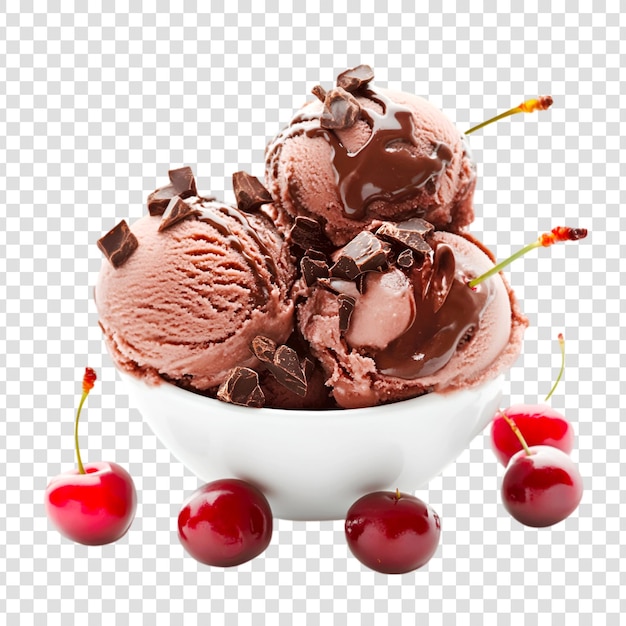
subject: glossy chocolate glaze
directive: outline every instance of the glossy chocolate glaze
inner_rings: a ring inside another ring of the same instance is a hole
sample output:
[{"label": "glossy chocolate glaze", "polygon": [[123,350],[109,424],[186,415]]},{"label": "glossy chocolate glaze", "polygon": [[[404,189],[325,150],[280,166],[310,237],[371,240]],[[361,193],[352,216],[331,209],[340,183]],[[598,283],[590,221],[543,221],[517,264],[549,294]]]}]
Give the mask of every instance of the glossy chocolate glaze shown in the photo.
[{"label": "glossy chocolate glaze", "polygon": [[[285,140],[303,134],[309,137],[323,137],[331,146],[333,170],[345,217],[356,220],[363,219],[370,204],[380,200],[393,203],[400,202],[409,198],[440,175],[452,159],[453,153],[450,147],[442,143],[435,144],[430,155],[420,155],[414,140],[416,133],[411,108],[394,102],[385,96],[367,88],[359,94],[381,105],[382,113],[361,107],[360,116],[370,127],[371,133],[365,144],[355,152],[349,152],[335,131],[319,127],[320,112],[303,111],[293,119],[290,126],[277,137],[269,155],[272,165],[276,168],[281,147]],[[292,189],[293,198],[298,198],[297,189]]]},{"label": "glossy chocolate glaze", "polygon": [[347,150],[334,132],[321,128],[308,131],[309,136],[321,135],[331,146],[333,168],[345,215],[353,219],[362,219],[366,214],[368,205],[375,201],[399,202],[413,195],[430,180],[438,176],[452,159],[453,153],[449,147],[441,143],[436,144],[431,155],[424,156],[411,149],[414,145],[414,128],[413,117],[410,109],[368,89],[365,95],[382,106],[383,114],[362,108],[361,116],[371,128],[370,138],[358,151],[352,153]]},{"label": "glossy chocolate glaze", "polygon": [[422,267],[410,270],[409,277],[413,285],[416,308],[415,319],[406,332],[373,356],[379,370],[382,374],[407,379],[415,379],[433,374],[446,365],[461,344],[478,328],[482,314],[491,298],[489,280],[474,290],[467,285],[469,278],[457,264],[452,250],[447,244],[439,244],[432,255],[427,259]]}]

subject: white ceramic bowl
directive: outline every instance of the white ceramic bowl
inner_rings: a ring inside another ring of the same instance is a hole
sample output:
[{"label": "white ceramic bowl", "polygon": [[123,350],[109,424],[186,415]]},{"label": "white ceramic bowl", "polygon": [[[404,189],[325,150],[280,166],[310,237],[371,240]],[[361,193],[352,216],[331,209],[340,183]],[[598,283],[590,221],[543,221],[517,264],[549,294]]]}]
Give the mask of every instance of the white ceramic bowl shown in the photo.
[{"label": "white ceramic bowl", "polygon": [[442,395],[434,394],[379,407],[344,410],[313,411],[245,408],[204,397],[165,383],[155,387],[120,372],[133,406],[137,408],[156,435],[178,460],[205,482],[228,477],[241,478],[259,487],[267,497],[275,517],[294,520],[342,519],[353,502],[366,493],[377,490],[399,490],[412,493],[436,476],[463,451],[491,420],[499,405],[503,376],[475,388]]}]

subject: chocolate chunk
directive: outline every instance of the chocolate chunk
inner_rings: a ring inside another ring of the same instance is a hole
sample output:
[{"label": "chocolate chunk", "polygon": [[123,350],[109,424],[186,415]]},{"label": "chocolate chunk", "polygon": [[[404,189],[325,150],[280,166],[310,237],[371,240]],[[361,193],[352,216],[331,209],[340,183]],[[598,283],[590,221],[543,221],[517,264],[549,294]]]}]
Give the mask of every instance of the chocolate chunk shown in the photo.
[{"label": "chocolate chunk", "polygon": [[309,256],[304,256],[301,261],[300,265],[303,277],[306,283],[309,287],[316,283],[318,279],[329,278],[329,270],[328,265],[325,260],[314,259]]},{"label": "chocolate chunk", "polygon": [[331,244],[323,232],[323,228],[319,221],[308,217],[299,216],[295,218],[294,223],[289,233],[288,240],[291,245],[299,248],[301,254],[310,249],[317,250],[323,252],[331,248]]},{"label": "chocolate chunk", "polygon": [[326,90],[320,85],[316,85],[311,90],[314,95],[322,102],[324,102],[327,94]]},{"label": "chocolate chunk", "polygon": [[320,126],[325,129],[336,130],[344,129],[352,127],[358,119],[360,111],[360,106],[356,98],[342,88],[335,88],[327,93],[324,103],[324,109],[320,118]]},{"label": "chocolate chunk", "polygon": [[263,363],[265,367],[274,377],[276,381],[292,392],[300,396],[306,395],[307,385],[307,380],[303,367],[295,350],[286,345],[282,345],[277,348],[275,341],[263,336],[258,336],[253,339],[251,346],[251,350],[259,360]]},{"label": "chocolate chunk", "polygon": [[126,221],[122,221],[96,242],[99,248],[112,265],[116,269],[123,265],[138,247],[138,240],[130,230]]},{"label": "chocolate chunk", "polygon": [[217,396],[220,400],[237,405],[249,407],[260,408],[264,406],[265,398],[263,393],[259,385],[259,378],[257,372],[249,368],[241,367],[237,367],[230,371],[228,377],[218,389]]},{"label": "chocolate chunk", "polygon": [[339,329],[341,333],[344,333],[348,330],[350,321],[356,302],[354,298],[345,294],[341,294],[338,296],[339,312]]},{"label": "chocolate chunk", "polygon": [[431,248],[428,243],[424,240],[424,236],[432,232],[433,226],[424,220],[417,218],[413,218],[399,223],[384,222],[376,231],[376,235],[396,245],[400,245],[404,248],[408,248],[418,255],[419,258],[430,252]]},{"label": "chocolate chunk", "polygon": [[379,239],[369,231],[362,231],[339,251],[337,261],[329,270],[332,277],[354,280],[363,272],[383,269],[387,262],[388,247]]},{"label": "chocolate chunk", "polygon": [[158,230],[160,232],[191,216],[195,216],[199,214],[198,210],[193,208],[178,196],[171,199],[161,219]]},{"label": "chocolate chunk", "polygon": [[409,249],[405,249],[404,251],[399,254],[396,260],[396,264],[401,268],[408,269],[413,266],[414,262],[413,252]]},{"label": "chocolate chunk", "polygon": [[234,172],[232,177],[233,187],[237,203],[239,210],[246,212],[255,212],[261,205],[273,202],[269,192],[261,183],[257,178],[244,171]]},{"label": "chocolate chunk", "polygon": [[364,64],[362,64],[354,68],[349,69],[339,74],[337,78],[337,87],[340,87],[349,92],[353,92],[358,90],[369,83],[374,77],[374,73],[371,67]]},{"label": "chocolate chunk", "polygon": [[259,360],[264,363],[272,363],[277,347],[275,342],[269,338],[262,336],[256,336],[253,340],[251,346],[252,351]]},{"label": "chocolate chunk", "polygon": [[165,211],[171,199],[178,194],[175,188],[171,183],[167,185],[157,189],[148,196],[147,205],[149,213],[154,216],[162,215]]},{"label": "chocolate chunk", "polygon": [[170,170],[168,173],[170,180],[178,195],[183,199],[197,195],[197,191],[196,184],[192,169],[187,166],[182,168]]},{"label": "chocolate chunk", "polygon": [[273,363],[267,366],[278,382],[297,395],[302,396],[306,396],[307,386],[307,381],[299,359],[297,353],[291,348],[285,345],[281,345],[277,349],[274,355]]}]

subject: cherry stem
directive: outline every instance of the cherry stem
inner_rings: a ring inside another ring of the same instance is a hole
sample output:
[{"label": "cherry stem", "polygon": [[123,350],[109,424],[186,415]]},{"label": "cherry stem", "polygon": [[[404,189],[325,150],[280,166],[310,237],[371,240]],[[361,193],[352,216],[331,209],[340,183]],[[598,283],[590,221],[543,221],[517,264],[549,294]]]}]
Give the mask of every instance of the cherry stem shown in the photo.
[{"label": "cherry stem", "polygon": [[81,458],[78,440],[78,427],[81,411],[84,403],[92,388],[97,377],[95,371],[91,368],[87,367],[84,374],[82,388],[82,394],[77,411],[75,420],[74,437],[75,448],[79,474],[86,474]]},{"label": "cherry stem", "polygon": [[541,247],[548,247],[558,242],[571,241],[575,241],[587,237],[587,230],[582,228],[574,228],[562,226],[557,226],[549,232],[541,234],[537,240],[527,245],[509,257],[497,264],[492,268],[481,275],[471,280],[467,284],[472,289],[488,278],[499,272],[505,267],[518,258],[524,255],[531,250]]},{"label": "cherry stem", "polygon": [[399,488],[396,488],[395,496],[398,501],[401,497],[401,494],[399,490]]},{"label": "cherry stem", "polygon": [[544,110],[548,108],[552,105],[553,101],[551,96],[540,96],[539,98],[527,100],[518,106],[485,121],[476,126],[469,129],[463,134],[468,135],[490,124],[507,117],[520,113],[530,113],[539,110]]},{"label": "cherry stem", "polygon": [[561,364],[559,373],[550,391],[546,397],[544,401],[548,401],[553,394],[561,379],[563,375],[565,367],[565,355],[564,338],[562,333],[559,333],[558,338],[561,354]]},{"label": "cherry stem", "polygon": [[524,438],[516,424],[505,412],[500,409],[499,411],[502,416],[510,427],[520,442],[526,454],[529,456],[532,454]]},{"label": "cherry stem", "polygon": [[479,276],[471,280],[468,284],[470,288],[473,288],[488,278],[498,273],[512,262],[534,249],[542,246],[538,239],[537,241],[527,245],[506,259],[502,261],[486,272]]},{"label": "cherry stem", "polygon": [[76,456],[77,457],[78,469],[80,474],[86,474],[81,458],[78,440],[78,427],[81,410],[84,403],[88,395],[88,391],[83,393],[78,407],[75,423],[74,435]]}]

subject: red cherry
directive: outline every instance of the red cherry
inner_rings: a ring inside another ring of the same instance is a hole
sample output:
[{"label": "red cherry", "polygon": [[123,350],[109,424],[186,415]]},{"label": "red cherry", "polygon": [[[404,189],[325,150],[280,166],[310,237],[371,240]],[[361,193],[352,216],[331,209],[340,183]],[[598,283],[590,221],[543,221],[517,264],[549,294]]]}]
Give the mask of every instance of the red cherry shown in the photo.
[{"label": "red cherry", "polygon": [[[555,447],[568,454],[574,449],[574,432],[572,426],[563,415],[546,405],[525,405],[521,404],[510,407],[503,412],[516,423],[524,438],[529,446],[544,445]],[[522,450],[520,441],[502,415],[498,413],[492,422],[491,433],[491,441],[494,452],[501,463],[506,467],[513,455]]]},{"label": "red cherry", "polygon": [[426,504],[415,496],[401,493],[380,491],[368,494],[362,497],[351,506],[347,514],[345,524],[345,533],[348,546],[356,558],[365,565],[375,571],[389,574],[410,572],[425,565],[435,553],[439,542],[441,526],[439,516]]},{"label": "red cherry", "polygon": [[48,517],[62,534],[74,541],[88,545],[103,545],[120,539],[127,531],[134,518],[137,500],[135,487],[131,477],[124,469],[115,463],[99,462],[83,465],[78,444],[78,423],[83,405],[97,377],[93,369],[86,368],[83,380],[83,392],[76,415],[74,436],[78,468],[67,472],[52,479],[45,492],[45,506]]},{"label": "red cherry", "polygon": [[503,504],[512,517],[527,526],[542,527],[553,525],[568,517],[577,507],[582,497],[583,488],[581,476],[575,464],[566,453],[550,446],[533,446],[514,455],[509,463],[503,480],[502,489]]},{"label": "red cherry", "polygon": [[178,532],[180,541],[189,554],[199,561],[207,565],[226,567],[239,565],[256,557],[266,549],[271,540],[273,528],[273,518],[269,503],[261,491],[247,482],[237,479],[223,479],[206,484],[193,493],[184,504],[178,516]]},{"label": "red cherry", "polygon": [[45,498],[46,511],[49,518],[61,533],[71,540],[87,545],[104,545],[120,539],[128,530],[134,518],[136,506],[136,492],[132,479],[126,470],[114,463],[106,462],[95,462],[84,466],[85,473],[81,474],[76,468],[53,478],[46,489]]}]

